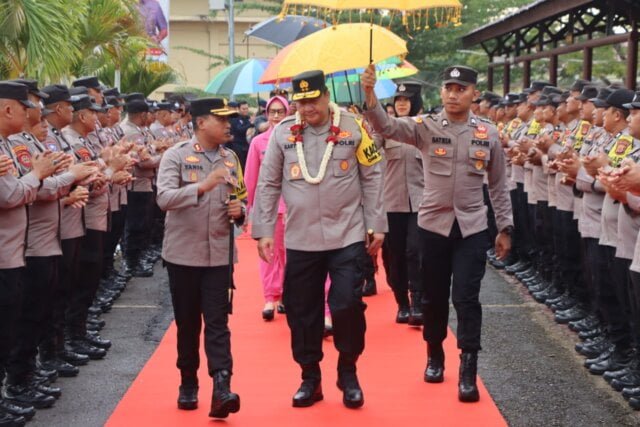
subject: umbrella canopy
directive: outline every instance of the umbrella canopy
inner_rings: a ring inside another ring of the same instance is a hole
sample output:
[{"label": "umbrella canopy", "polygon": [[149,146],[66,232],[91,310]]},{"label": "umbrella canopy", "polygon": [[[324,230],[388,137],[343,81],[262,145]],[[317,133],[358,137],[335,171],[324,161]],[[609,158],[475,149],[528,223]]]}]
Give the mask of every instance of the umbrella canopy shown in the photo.
[{"label": "umbrella canopy", "polygon": [[264,92],[272,90],[274,86],[270,84],[259,84],[258,80],[269,64],[269,60],[265,59],[248,59],[229,66],[220,71],[209,83],[204,90],[209,93],[220,95],[254,94],[260,92]]},{"label": "umbrella canopy", "polygon": [[[327,77],[327,86],[333,101],[339,103],[354,103],[360,105],[365,101],[365,95],[358,80],[352,81],[349,77],[349,83],[345,80],[344,76],[339,73],[334,76]],[[393,96],[396,90],[396,84],[391,80],[377,80],[374,90],[378,99],[384,99]]]},{"label": "umbrella canopy", "polygon": [[437,26],[447,23],[459,24],[461,15],[462,7],[460,0],[331,0],[284,0],[281,16],[290,13],[294,14],[298,13],[306,15],[313,13],[319,18],[322,16],[335,22],[335,11],[372,11],[378,9],[390,10],[394,12],[402,12],[404,24],[408,26],[410,17],[415,29],[428,29],[430,19],[435,21]]},{"label": "umbrella canopy", "polygon": [[330,27],[312,34],[285,47],[271,62],[260,79],[260,83],[274,83],[288,79],[302,72],[317,69],[322,70],[327,74],[339,71],[366,67],[370,62],[370,42],[371,32],[374,41],[372,51],[373,59],[377,62],[394,57],[403,56],[407,53],[406,42],[390,31],[380,26],[361,23],[354,24],[343,24]]},{"label": "umbrella canopy", "polygon": [[283,47],[293,42],[329,26],[328,22],[308,16],[286,15],[287,16],[276,16],[268,19],[257,24],[245,32],[246,35],[260,39],[276,45],[276,46]]}]

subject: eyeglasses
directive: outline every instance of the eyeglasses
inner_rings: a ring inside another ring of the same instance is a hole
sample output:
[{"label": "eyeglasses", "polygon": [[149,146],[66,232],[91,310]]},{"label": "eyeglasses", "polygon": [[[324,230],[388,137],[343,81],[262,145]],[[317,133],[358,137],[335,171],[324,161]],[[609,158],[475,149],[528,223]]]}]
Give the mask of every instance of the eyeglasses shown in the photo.
[{"label": "eyeglasses", "polygon": [[271,116],[282,116],[286,114],[286,110],[284,109],[271,109],[268,111],[268,115]]}]

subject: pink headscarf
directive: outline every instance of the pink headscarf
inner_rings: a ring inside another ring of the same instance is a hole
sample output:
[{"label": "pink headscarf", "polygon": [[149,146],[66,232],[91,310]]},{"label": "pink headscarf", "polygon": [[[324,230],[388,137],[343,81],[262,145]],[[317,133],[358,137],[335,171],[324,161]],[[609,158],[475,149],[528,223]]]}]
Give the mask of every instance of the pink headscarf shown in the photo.
[{"label": "pink headscarf", "polygon": [[282,103],[286,110],[286,113],[288,116],[289,112],[289,103],[286,98],[278,95],[274,96],[268,100],[266,106],[265,110],[268,116],[268,112],[269,108],[274,101],[278,101]]}]

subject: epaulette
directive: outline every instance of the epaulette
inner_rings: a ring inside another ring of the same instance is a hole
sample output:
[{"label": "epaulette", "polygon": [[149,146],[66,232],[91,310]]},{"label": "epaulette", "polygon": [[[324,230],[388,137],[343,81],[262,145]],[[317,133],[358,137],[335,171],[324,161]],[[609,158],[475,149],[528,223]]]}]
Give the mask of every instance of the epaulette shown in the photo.
[{"label": "epaulette", "polygon": [[480,121],[496,126],[495,125],[490,119],[482,117],[476,116],[476,118]]},{"label": "epaulette", "polygon": [[173,147],[178,148],[182,148],[184,147],[191,142],[191,140],[187,140],[178,143]]}]

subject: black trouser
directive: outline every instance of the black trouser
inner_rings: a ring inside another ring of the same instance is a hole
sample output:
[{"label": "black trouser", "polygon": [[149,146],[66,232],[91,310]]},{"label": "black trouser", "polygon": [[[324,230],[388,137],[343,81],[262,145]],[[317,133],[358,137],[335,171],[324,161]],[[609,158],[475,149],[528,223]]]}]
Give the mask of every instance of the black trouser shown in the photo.
[{"label": "black trouser", "polygon": [[363,267],[367,256],[363,242],[358,242],[341,249],[312,252],[287,249],[287,258],[283,291],[283,301],[287,310],[286,315],[292,338],[292,347],[294,360],[303,366],[321,361],[323,357],[322,346],[324,327],[324,285],[328,273],[331,281],[328,302],[333,322],[334,344],[338,351],[349,356],[358,356],[363,352],[366,327],[365,314],[366,305],[362,300]]},{"label": "black trouser", "polygon": [[106,233],[105,238],[103,264],[103,274],[110,274],[114,264],[114,257],[117,246],[123,236],[126,217],[126,205],[122,205],[119,211],[111,212],[111,229]]},{"label": "black trouser", "polygon": [[79,272],[77,282],[77,286],[73,287],[75,292],[71,295],[68,313],[68,330],[71,338],[80,338],[86,336],[86,322],[89,308],[92,304],[100,283],[102,269],[105,232],[101,231],[88,229],[85,236],[82,239],[80,247],[80,254]]},{"label": "black trouser", "polygon": [[553,233],[559,237],[559,242],[560,246],[558,256],[560,271],[560,278],[567,288],[572,296],[580,301],[588,301],[588,287],[584,279],[583,264],[582,260],[584,259],[577,220],[573,219],[573,212],[558,210],[557,212],[559,219],[559,229]]},{"label": "black trouser", "polygon": [[417,222],[417,213],[403,213],[387,212],[389,230],[383,244],[383,253],[387,263],[387,280],[394,293],[397,304],[401,307],[409,307],[408,291],[415,292],[422,292],[424,287],[422,281],[419,228]]},{"label": "black trouser", "polygon": [[451,292],[453,305],[456,311],[458,323],[457,330],[458,347],[464,351],[477,351],[481,349],[481,334],[482,310],[479,300],[481,281],[485,273],[486,253],[489,246],[487,230],[463,238],[456,220],[448,237],[421,229],[423,254],[423,268],[425,281],[423,338],[431,345],[441,344],[446,338],[449,312],[449,297]]},{"label": "black trouser", "polygon": [[612,343],[624,346],[629,346],[630,334],[628,316],[624,314],[622,305],[618,299],[621,285],[626,289],[626,273],[625,266],[616,261],[615,254],[616,248],[610,246],[598,245],[598,253],[603,261],[600,265],[602,269],[599,274],[598,290],[598,301],[599,307],[606,324],[608,334]]},{"label": "black trouser", "polygon": [[27,257],[21,308],[16,327],[16,338],[7,368],[8,379],[10,383],[15,384],[22,383],[35,368],[36,357],[39,345],[45,330],[45,320],[50,319],[52,305],[53,283],[57,266],[57,257]]},{"label": "black trouser", "polygon": [[4,269],[0,269],[0,383],[1,385],[5,375],[5,370],[10,359],[11,351],[14,347],[17,330],[17,324],[22,304],[24,273],[25,268]]},{"label": "black trouser", "polygon": [[67,239],[61,241],[61,246],[63,254],[59,264],[58,275],[58,279],[55,284],[52,297],[52,315],[50,324],[45,332],[45,334],[41,348],[45,352],[45,356],[49,357],[52,352],[56,353],[64,350],[64,335],[66,323],[65,316],[71,300],[79,291],[78,287],[80,283],[78,279],[80,254],[81,244],[83,237]]},{"label": "black trouser", "polygon": [[143,251],[147,249],[150,243],[151,217],[151,212],[153,201],[153,192],[138,192],[128,191],[128,207],[126,215],[125,234],[126,245],[125,254],[128,262],[137,263]]},{"label": "black trouser", "polygon": [[533,245],[532,241],[533,237],[533,233],[530,228],[528,205],[527,200],[527,196],[524,190],[524,184],[518,182],[515,192],[515,202],[513,205],[513,209],[516,246],[518,251],[517,255],[522,259],[526,261],[532,261],[531,257],[532,253]]},{"label": "black trouser", "polygon": [[637,350],[636,357],[640,358],[640,273],[633,271],[629,271],[630,275],[631,285],[629,290],[631,313],[632,337]]},{"label": "black trouser", "polygon": [[[530,233],[530,246],[529,253],[532,261],[536,269],[540,273],[540,248],[538,245],[539,240],[536,234],[537,232],[536,227],[537,223],[536,206],[535,204],[529,204],[528,201],[526,205],[527,211],[528,228],[527,232]],[[525,192],[525,199],[528,199],[528,196]]]},{"label": "black trouser", "polygon": [[[151,244],[157,247],[161,247],[163,239],[164,233],[164,224],[166,213],[160,209],[157,203],[152,202],[151,211],[151,219],[150,242]],[[157,190],[154,185],[154,195],[153,200],[156,200]]]},{"label": "black trouser", "polygon": [[494,210],[493,210],[487,184],[483,184],[483,195],[484,203],[487,207],[487,216],[488,234],[490,242],[494,242],[498,233]]},{"label": "black trouser", "polygon": [[552,277],[553,257],[553,224],[550,210],[547,201],[538,201],[535,206],[535,233],[534,233],[536,245],[538,251],[537,264],[538,271],[545,280],[551,281]]},{"label": "black trouser", "polygon": [[512,208],[512,213],[514,221],[514,230],[512,234],[511,247],[511,253],[517,256],[518,259],[525,260],[526,258],[522,256],[523,239],[522,234],[521,216],[518,210],[518,190],[517,188],[510,191],[510,197]]},{"label": "black trouser", "polygon": [[601,274],[608,274],[607,269],[608,268],[606,259],[601,253],[600,246],[597,238],[584,238],[585,258],[585,266],[587,266],[590,279],[587,283],[588,298],[581,301],[588,309],[602,319],[602,314],[600,306],[600,302]]},{"label": "black trouser", "polygon": [[204,319],[204,345],[207,358],[209,375],[213,376],[215,371],[224,369],[232,371],[232,360],[230,344],[230,331],[228,327],[229,299],[229,266],[207,267],[194,267],[178,265],[165,262],[167,267],[174,314],[177,327],[177,347],[178,351],[177,366],[181,371],[192,375],[197,372],[200,362],[199,354],[200,334],[202,327],[202,319]]}]

